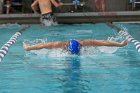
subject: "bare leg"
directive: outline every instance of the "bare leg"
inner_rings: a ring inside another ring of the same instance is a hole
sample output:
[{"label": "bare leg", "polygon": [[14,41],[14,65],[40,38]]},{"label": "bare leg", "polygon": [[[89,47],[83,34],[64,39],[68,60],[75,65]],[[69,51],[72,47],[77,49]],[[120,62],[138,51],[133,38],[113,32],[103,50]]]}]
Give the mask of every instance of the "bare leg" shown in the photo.
[{"label": "bare leg", "polygon": [[3,3],[2,0],[0,2],[0,14],[2,14],[3,6],[2,8]]},{"label": "bare leg", "polygon": [[96,11],[99,11],[100,9],[99,4],[99,0],[95,0],[95,3]]},{"label": "bare leg", "polygon": [[103,0],[101,1],[102,5],[102,12],[105,12],[106,8],[106,0]]},{"label": "bare leg", "polygon": [[9,14],[10,12],[11,4],[10,0],[7,0],[6,3],[6,14]]},{"label": "bare leg", "polygon": [[10,12],[10,7],[8,5],[6,12],[6,14],[9,14]]}]

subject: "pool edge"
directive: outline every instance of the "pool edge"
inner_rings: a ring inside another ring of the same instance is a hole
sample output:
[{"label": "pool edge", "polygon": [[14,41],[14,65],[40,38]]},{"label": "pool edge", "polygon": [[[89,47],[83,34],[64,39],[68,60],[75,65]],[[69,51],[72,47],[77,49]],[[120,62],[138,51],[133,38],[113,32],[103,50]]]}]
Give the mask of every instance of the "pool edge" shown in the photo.
[{"label": "pool edge", "polygon": [[[55,13],[55,15],[57,19],[58,23],[63,24],[64,23],[68,24],[79,23],[93,23],[114,22],[127,22],[136,21],[140,21],[140,12],[136,11],[126,11],[122,12],[91,12],[69,13]],[[1,14],[3,15],[0,15],[0,24],[14,23],[23,24],[40,24],[40,14],[7,14],[9,15],[5,14]]]}]

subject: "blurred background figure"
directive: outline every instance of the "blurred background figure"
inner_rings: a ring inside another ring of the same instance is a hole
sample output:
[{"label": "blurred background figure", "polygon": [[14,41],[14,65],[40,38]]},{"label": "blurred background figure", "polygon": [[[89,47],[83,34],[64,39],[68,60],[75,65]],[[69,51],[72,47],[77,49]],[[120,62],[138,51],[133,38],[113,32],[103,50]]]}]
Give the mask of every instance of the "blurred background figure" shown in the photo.
[{"label": "blurred background figure", "polygon": [[95,0],[95,5],[97,13],[98,12],[105,12],[106,8],[106,0]]},{"label": "blurred background figure", "polygon": [[3,0],[0,0],[0,14],[2,14],[3,10]]},{"label": "blurred background figure", "polygon": [[55,0],[35,0],[31,5],[31,7],[35,14],[39,13],[37,11],[38,7],[38,5],[41,13],[41,20],[42,24],[44,24],[46,26],[56,25],[57,24],[56,19],[55,15],[54,17],[52,6],[54,6],[58,8],[59,7],[63,5],[63,3],[62,2],[58,2]]},{"label": "blurred background figure", "polygon": [[9,14],[10,12],[11,4],[11,0],[6,0],[6,14]]},{"label": "blurred background figure", "polygon": [[[11,13],[10,12],[11,4],[11,0],[3,0],[2,4],[2,13],[7,14]],[[1,1],[2,1],[2,0],[1,0]]]}]

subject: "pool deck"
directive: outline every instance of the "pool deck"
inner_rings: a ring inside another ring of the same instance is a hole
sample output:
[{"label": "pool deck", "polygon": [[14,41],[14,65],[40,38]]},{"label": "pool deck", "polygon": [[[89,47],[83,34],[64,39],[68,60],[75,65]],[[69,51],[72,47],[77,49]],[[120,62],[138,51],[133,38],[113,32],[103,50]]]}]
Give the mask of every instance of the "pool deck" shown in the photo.
[{"label": "pool deck", "polygon": [[[136,21],[140,21],[140,11],[124,11],[126,12],[122,11],[124,12],[89,12],[73,13],[55,13],[55,15],[57,18],[58,23],[65,23],[69,24],[76,23],[92,23],[109,22],[127,22]],[[40,14],[7,14],[9,15],[5,14],[1,14],[3,15],[0,15],[0,24],[14,23],[25,24],[40,24]]]}]

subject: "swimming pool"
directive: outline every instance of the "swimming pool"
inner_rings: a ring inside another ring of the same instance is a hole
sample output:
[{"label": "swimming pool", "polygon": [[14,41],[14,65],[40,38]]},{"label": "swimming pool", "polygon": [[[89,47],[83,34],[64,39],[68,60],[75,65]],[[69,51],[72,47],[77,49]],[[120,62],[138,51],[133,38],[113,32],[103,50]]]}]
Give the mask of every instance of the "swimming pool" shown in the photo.
[{"label": "swimming pool", "polygon": [[[32,25],[18,38],[16,43],[10,47],[9,51],[0,64],[0,93],[139,93],[140,89],[140,56],[135,47],[131,42],[127,46],[115,49],[116,52],[112,53],[102,53],[98,47],[87,47],[82,49],[80,56],[67,54],[69,53],[60,49],[51,49],[53,50],[44,49],[36,51],[25,51],[22,47],[22,42],[36,43],[39,42],[59,41],[63,41],[71,39],[107,39],[110,37],[115,39],[118,38],[117,31],[109,27],[105,24],[75,24],[71,25],[61,24],[61,25],[50,27],[45,27],[41,25]],[[7,24],[0,26],[0,36],[1,46],[17,31],[23,27],[17,24]],[[135,38],[140,41],[140,34],[139,30],[140,28],[140,24],[115,23],[118,25],[126,28],[131,35]],[[107,50],[109,51],[115,50],[111,48]],[[123,37],[119,37],[120,39]]]}]

